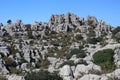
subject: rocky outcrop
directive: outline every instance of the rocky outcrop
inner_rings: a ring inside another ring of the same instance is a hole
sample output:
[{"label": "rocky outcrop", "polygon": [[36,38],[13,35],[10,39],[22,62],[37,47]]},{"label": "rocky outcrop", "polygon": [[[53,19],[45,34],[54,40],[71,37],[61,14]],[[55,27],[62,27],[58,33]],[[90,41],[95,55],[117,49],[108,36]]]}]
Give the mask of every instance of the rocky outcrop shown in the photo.
[{"label": "rocky outcrop", "polygon": [[[58,33],[61,32],[71,32],[78,31],[82,33],[86,33],[88,34],[90,33],[89,30],[93,29],[96,35],[96,37],[97,37],[101,36],[103,32],[107,33],[107,34],[111,32],[111,28],[113,28],[109,25],[108,25],[103,21],[102,20],[100,21],[97,20],[96,17],[92,16],[88,16],[86,20],[83,18],[79,17],[76,15],[72,13],[68,13],[66,14],[56,15],[52,15],[49,21],[46,23],[36,21],[32,24],[23,24],[21,20],[17,20],[14,24],[13,22],[9,23],[6,25],[5,25],[4,29],[2,23],[0,25],[0,30],[4,30],[3,29],[12,36],[19,35],[19,36],[24,35],[27,33],[25,32],[29,30],[36,31],[38,32],[36,34],[34,31],[34,34],[38,35],[37,34],[45,36],[43,33],[49,28],[51,28],[49,29]],[[3,33],[4,32],[0,33],[3,34]],[[43,31],[42,33],[40,32]]]},{"label": "rocky outcrop", "polygon": [[90,64],[86,66],[82,64],[81,65],[77,65],[76,69],[75,70],[74,76],[76,79],[86,74],[90,73],[101,72],[101,70],[100,66],[98,66],[94,64]]},{"label": "rocky outcrop", "polygon": [[64,79],[62,80],[73,80],[73,73],[70,66],[68,65],[64,65],[60,70],[60,74],[59,72],[60,76]]},{"label": "rocky outcrop", "polygon": [[115,52],[114,58],[115,60],[114,61],[115,63],[119,68],[120,64],[120,46],[116,46],[114,53]]},{"label": "rocky outcrop", "polygon": [[[78,16],[72,13],[68,13],[66,14],[56,15],[52,15],[50,19],[47,23],[36,21],[32,24],[23,24],[21,20],[17,20],[16,22],[12,22],[10,19],[5,26],[1,22],[0,24],[0,74],[4,76],[10,80],[24,80],[23,77],[27,75],[19,76],[18,75],[22,74],[26,73],[24,74],[35,72],[39,72],[40,70],[47,71],[54,74],[54,73],[58,72],[61,77],[65,80],[106,80],[109,78],[120,78],[119,75],[120,70],[118,69],[120,65],[120,44],[116,42],[114,42],[115,38],[112,38],[112,26],[111,26],[107,24],[103,21],[98,21],[95,16],[88,16],[85,20],[85,18],[78,17]],[[102,71],[101,67],[95,64],[94,65],[93,57],[94,53],[100,50],[106,49],[110,49],[114,50],[115,55],[114,56],[114,61],[117,66],[116,70],[111,72],[112,73],[107,73],[99,75],[97,75],[97,73],[101,73]],[[119,31],[117,35],[115,36],[119,36]],[[90,43],[92,42],[97,42],[95,43]],[[15,74],[16,72],[16,75],[12,75]]]}]

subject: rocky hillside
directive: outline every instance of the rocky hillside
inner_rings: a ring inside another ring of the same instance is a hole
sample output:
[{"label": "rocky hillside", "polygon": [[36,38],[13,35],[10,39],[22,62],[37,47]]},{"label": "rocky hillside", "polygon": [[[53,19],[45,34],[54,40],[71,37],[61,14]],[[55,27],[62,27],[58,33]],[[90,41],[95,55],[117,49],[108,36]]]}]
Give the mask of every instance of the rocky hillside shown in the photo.
[{"label": "rocky hillside", "polygon": [[78,17],[78,16],[72,13],[68,13],[66,14],[56,15],[52,15],[49,21],[46,23],[36,21],[32,24],[23,24],[22,20],[18,20],[15,22],[10,21],[12,20],[8,20],[6,26],[1,23],[0,24],[0,80],[120,80],[120,27],[114,27],[108,24],[101,20],[99,21],[93,16],[88,16],[85,20],[85,18]]}]

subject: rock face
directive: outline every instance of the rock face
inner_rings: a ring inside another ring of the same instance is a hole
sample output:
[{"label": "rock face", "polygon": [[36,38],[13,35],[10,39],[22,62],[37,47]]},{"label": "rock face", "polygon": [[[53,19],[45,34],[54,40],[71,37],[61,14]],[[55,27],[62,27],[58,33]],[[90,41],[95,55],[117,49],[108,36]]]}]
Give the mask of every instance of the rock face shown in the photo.
[{"label": "rock face", "polygon": [[117,69],[111,73],[108,73],[107,76],[113,79],[120,79],[120,69]]},{"label": "rock face", "polygon": [[0,30],[2,30],[1,36],[2,35],[6,32],[3,32],[3,30],[4,30],[12,36],[19,35],[19,36],[21,35],[25,35],[25,33],[23,32],[30,30],[37,31],[37,33],[35,32],[32,33],[36,33],[36,36],[39,32],[39,35],[43,34],[47,28],[51,28],[49,29],[52,30],[58,33],[59,32],[74,32],[75,30],[79,30],[80,32],[84,33],[87,32],[88,34],[90,29],[94,29],[94,30],[96,33],[96,37],[99,37],[102,33],[100,32],[104,32],[107,33],[107,34],[111,32],[111,26],[106,24],[105,23],[105,22],[101,20],[102,21],[97,21],[96,17],[92,16],[88,16],[86,20],[83,18],[81,18],[76,15],[72,13],[66,13],[68,14],[56,15],[52,15],[48,23],[45,23],[36,21],[32,24],[23,24],[21,20],[18,20],[14,23],[12,23],[12,22],[4,26],[4,24],[3,26],[1,22],[0,26]]},{"label": "rock face", "polygon": [[62,80],[73,80],[73,74],[71,69],[69,65],[64,65],[60,70],[60,74],[59,72],[60,76],[64,79]]},{"label": "rock face", "polygon": [[120,67],[120,46],[118,46],[115,48],[115,52],[114,50],[115,54],[114,57],[115,61],[114,61],[118,67],[119,65]]},{"label": "rock face", "polygon": [[100,72],[101,70],[102,69],[98,66],[94,64],[90,64],[86,66],[82,64],[83,65],[77,65],[76,69],[75,70],[74,76],[76,79],[84,75],[85,74],[87,74],[92,71],[93,72],[98,72],[96,71]]}]

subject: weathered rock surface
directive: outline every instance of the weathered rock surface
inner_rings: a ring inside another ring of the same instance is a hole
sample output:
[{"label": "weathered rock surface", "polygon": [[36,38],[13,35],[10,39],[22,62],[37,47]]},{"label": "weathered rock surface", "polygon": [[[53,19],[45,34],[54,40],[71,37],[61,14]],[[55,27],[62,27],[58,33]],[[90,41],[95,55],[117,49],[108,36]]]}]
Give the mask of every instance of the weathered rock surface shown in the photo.
[{"label": "weathered rock surface", "polygon": [[73,73],[70,66],[68,65],[64,65],[60,70],[60,74],[59,72],[60,76],[64,79],[62,80],[73,80]]},{"label": "weathered rock surface", "polygon": [[25,80],[23,76],[18,76],[15,74],[11,75],[6,76],[8,77],[8,80]]}]

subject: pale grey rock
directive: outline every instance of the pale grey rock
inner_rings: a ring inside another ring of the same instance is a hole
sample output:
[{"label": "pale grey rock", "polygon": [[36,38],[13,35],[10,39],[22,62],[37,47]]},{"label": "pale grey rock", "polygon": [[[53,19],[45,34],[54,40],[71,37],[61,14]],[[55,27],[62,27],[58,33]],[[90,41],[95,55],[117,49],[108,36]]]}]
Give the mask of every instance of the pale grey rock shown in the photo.
[{"label": "pale grey rock", "polygon": [[39,52],[38,54],[38,50],[35,50],[36,55],[35,56],[38,60],[40,57]]},{"label": "pale grey rock", "polygon": [[92,74],[87,74],[89,75],[85,75],[81,78],[77,80],[101,80],[100,77],[100,76]]},{"label": "pale grey rock", "polygon": [[19,53],[16,53],[16,56],[19,60],[21,57]]},{"label": "pale grey rock", "polygon": [[83,76],[83,75],[88,73],[89,72],[85,65],[81,64],[82,65],[77,65],[76,69],[75,70],[74,77],[77,78]]},{"label": "pale grey rock", "polygon": [[120,46],[116,46],[114,51],[115,55],[114,56],[114,61],[115,63],[119,68],[120,64]]},{"label": "pale grey rock", "polygon": [[106,76],[107,76],[114,79],[115,78],[116,78],[120,79],[120,69],[117,69],[111,73],[106,74]]},{"label": "pale grey rock", "polygon": [[55,68],[58,69],[60,65],[66,61],[68,60],[64,59],[60,59],[59,57],[57,64],[56,62]]},{"label": "pale grey rock", "polygon": [[63,63],[62,61],[61,63],[62,59],[61,61],[59,57],[58,59],[54,57],[48,57],[47,60],[48,58],[48,62],[49,60],[51,64],[49,65],[48,70],[49,72],[53,73],[54,71],[58,71],[58,69],[59,65]]},{"label": "pale grey rock", "polygon": [[19,76],[15,74],[11,74],[13,75],[9,75],[7,76],[8,80],[25,80],[23,76]]},{"label": "pale grey rock", "polygon": [[24,71],[25,71],[29,72],[30,70],[31,69],[27,69],[27,64],[29,63],[24,63],[21,65],[21,69]]},{"label": "pale grey rock", "polygon": [[100,72],[101,71],[101,67],[94,64],[90,64],[86,66],[82,64],[81,65],[77,65],[77,66],[74,73],[74,77],[77,78],[83,76],[84,74],[88,74],[89,72],[94,71],[92,72],[96,71]]},{"label": "pale grey rock", "polygon": [[49,52],[47,50],[42,50],[44,51],[41,51],[42,58],[44,61],[46,57],[44,56]]},{"label": "pale grey rock", "polygon": [[4,75],[8,74],[9,72],[6,68],[4,64],[6,63],[1,59],[0,60],[0,69],[1,69],[0,73]]},{"label": "pale grey rock", "polygon": [[0,50],[0,52],[4,54],[5,57],[6,55],[6,58],[8,53],[9,55],[9,50],[8,52],[7,48],[5,44],[1,42],[0,45],[1,45]]},{"label": "pale grey rock", "polygon": [[70,66],[68,65],[64,65],[60,70],[60,74],[59,72],[60,76],[64,79],[62,80],[73,80],[73,74]]},{"label": "pale grey rock", "polygon": [[108,77],[106,75],[102,75],[100,80],[108,80]]},{"label": "pale grey rock", "polygon": [[4,29],[3,28],[3,24],[1,22],[0,24],[0,30]]},{"label": "pale grey rock", "polygon": [[101,67],[97,65],[93,64],[89,64],[87,67],[87,69],[93,71],[97,71],[101,72]]},{"label": "pale grey rock", "polygon": [[30,62],[30,50],[29,46],[25,45],[23,45],[23,51],[24,55],[23,56],[26,61]]},{"label": "pale grey rock", "polygon": [[33,69],[32,72],[39,72],[41,70],[39,69]]}]

